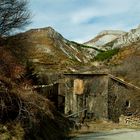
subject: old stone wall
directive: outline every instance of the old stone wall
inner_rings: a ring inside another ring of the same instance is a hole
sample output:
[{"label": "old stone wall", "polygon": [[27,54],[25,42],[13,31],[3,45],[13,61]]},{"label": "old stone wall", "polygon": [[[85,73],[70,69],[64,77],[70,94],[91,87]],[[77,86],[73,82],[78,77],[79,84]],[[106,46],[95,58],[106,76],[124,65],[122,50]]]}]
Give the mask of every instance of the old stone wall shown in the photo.
[{"label": "old stone wall", "polygon": [[88,96],[87,97],[87,101],[86,101],[87,103],[88,113],[93,113],[93,114],[96,119],[108,118],[108,77],[106,76],[94,76],[89,82],[88,78],[86,82],[87,86],[85,87],[87,87],[87,91],[86,91]]},{"label": "old stone wall", "polygon": [[80,119],[80,120],[85,119],[109,119],[115,122],[119,122],[119,119],[121,115],[127,116],[136,115],[140,116],[140,91],[130,87],[129,85],[125,84],[125,82],[118,80],[116,79],[118,78],[113,78],[106,74],[68,74],[63,76],[59,75],[48,75],[48,77],[43,77],[45,78],[41,81],[43,85],[44,84],[48,83],[50,84],[45,87],[36,89],[44,96],[51,100],[59,111],[67,115],[74,114],[73,117],[76,117]]},{"label": "old stone wall", "polygon": [[[91,75],[87,76],[79,75],[71,75],[67,77],[63,87],[62,91],[65,92],[65,114],[68,114],[77,113],[80,118],[86,117],[99,119],[104,118],[108,118],[108,76],[104,75]],[[86,112],[78,113],[76,112],[79,112],[87,107],[87,111]],[[61,87],[62,89],[62,86]],[[60,90],[61,92],[61,89]]]},{"label": "old stone wall", "polygon": [[108,111],[109,119],[115,122],[119,122],[119,118],[122,114],[126,115],[127,114],[127,110],[130,106],[131,99],[130,97],[131,89],[127,86],[116,81],[112,79],[109,80],[108,96]]}]

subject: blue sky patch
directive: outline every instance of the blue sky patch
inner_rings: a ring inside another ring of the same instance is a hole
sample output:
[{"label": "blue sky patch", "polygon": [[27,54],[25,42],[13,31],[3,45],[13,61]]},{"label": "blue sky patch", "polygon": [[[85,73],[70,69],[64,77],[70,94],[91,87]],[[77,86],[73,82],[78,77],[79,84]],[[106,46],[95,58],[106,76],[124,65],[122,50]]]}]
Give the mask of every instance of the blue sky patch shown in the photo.
[{"label": "blue sky patch", "polygon": [[103,30],[111,29],[118,30],[116,29],[128,31],[132,28],[136,28],[140,23],[140,1],[138,0],[84,0],[30,0],[30,1],[29,5],[32,12],[33,17],[32,20],[32,24],[26,29],[36,28],[40,28],[44,27],[51,26],[57,31],[59,32],[65,37],[70,40],[72,40],[80,42],[84,42],[89,40]]}]

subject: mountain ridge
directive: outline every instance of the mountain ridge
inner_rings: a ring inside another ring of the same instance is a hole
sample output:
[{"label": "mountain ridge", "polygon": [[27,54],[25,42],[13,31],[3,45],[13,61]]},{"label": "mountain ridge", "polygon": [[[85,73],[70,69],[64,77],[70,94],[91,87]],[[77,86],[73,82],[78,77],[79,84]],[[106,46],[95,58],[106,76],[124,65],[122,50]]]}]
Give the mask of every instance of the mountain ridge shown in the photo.
[{"label": "mountain ridge", "polygon": [[105,30],[101,32],[96,36],[92,39],[84,43],[85,45],[89,45],[94,47],[99,48],[106,51],[107,50],[115,48],[121,48],[128,45],[129,47],[129,45],[134,43],[140,40],[140,24],[137,28],[133,29],[132,29],[128,32],[121,31],[119,30]]},{"label": "mountain ridge", "polygon": [[[14,36],[9,37],[7,42],[10,47],[11,51],[20,59],[20,58],[19,53],[24,52],[25,54],[26,59],[34,64],[37,70],[38,69],[42,71],[42,72],[47,70],[50,71],[62,70],[63,71],[72,69],[72,67],[77,65],[79,67],[83,65],[88,65],[95,55],[100,50],[95,48],[78,43],[65,39],[63,36],[51,27],[45,27],[47,28],[32,29],[23,33],[18,34]],[[23,60],[22,57],[21,60]]]},{"label": "mountain ridge", "polygon": [[[115,38],[111,39],[112,40],[108,42],[108,40],[100,46],[99,47],[91,46],[87,44],[82,44],[72,41],[70,41],[66,39],[59,33],[54,29],[51,27],[44,27],[46,28],[32,29],[27,31],[23,33],[18,34],[9,38],[8,41],[10,46],[16,46],[16,50],[11,50],[17,55],[15,56],[20,57],[18,51],[20,47],[24,50],[19,53],[24,52],[25,52],[28,61],[31,61],[36,67],[39,72],[41,70],[45,72],[47,70],[51,72],[52,71],[57,71],[55,70],[64,71],[71,70],[73,71],[78,68],[78,70],[82,66],[86,66],[90,68],[90,66],[95,66],[100,67],[98,60],[95,59],[98,54],[101,56],[105,54],[102,52],[106,52],[105,61],[112,58],[113,57],[119,52],[117,51],[112,52],[112,49],[115,49],[114,45],[118,40],[118,38],[120,38],[124,35],[127,39],[129,33],[121,31],[111,30],[106,30],[102,32],[99,33],[94,39],[96,40],[99,35],[101,37],[109,33],[112,34],[110,35],[115,34]],[[133,30],[134,34],[136,32],[134,29],[130,31],[132,32]],[[14,39],[14,43],[10,43],[13,41]],[[109,54],[107,54],[109,50],[110,50]],[[120,34],[123,34],[121,37]],[[21,41],[19,44],[19,40]],[[22,44],[22,46],[19,45]],[[104,63],[103,61],[102,64]]]},{"label": "mountain ridge", "polygon": [[105,50],[107,49],[101,46],[104,46],[108,43],[113,41],[119,37],[121,35],[126,33],[124,31],[116,30],[105,30],[103,31],[98,34],[96,35],[98,36],[96,36],[92,39],[84,43],[86,45],[92,46],[98,48],[103,49],[101,50]]}]

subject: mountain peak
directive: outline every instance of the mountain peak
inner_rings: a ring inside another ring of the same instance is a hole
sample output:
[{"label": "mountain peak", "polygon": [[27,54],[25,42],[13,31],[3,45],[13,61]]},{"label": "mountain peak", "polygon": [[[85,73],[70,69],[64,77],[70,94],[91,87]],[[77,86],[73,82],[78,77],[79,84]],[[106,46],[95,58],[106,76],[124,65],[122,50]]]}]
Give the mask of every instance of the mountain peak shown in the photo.
[{"label": "mountain peak", "polygon": [[50,26],[42,28],[40,28],[32,29],[26,32],[27,33],[33,35],[34,35],[38,36],[36,35],[40,36],[44,36],[45,38],[45,36],[53,38],[59,38],[57,39],[62,38],[63,38],[63,36]]},{"label": "mountain peak", "polygon": [[54,32],[54,28],[50,26],[46,27],[41,29],[53,30]]},{"label": "mountain peak", "polygon": [[30,33],[36,32],[40,32],[44,31],[47,32],[45,31],[50,32],[57,32],[50,26],[46,27],[33,29],[30,29],[30,30],[26,32],[32,32]]},{"label": "mountain peak", "polygon": [[47,27],[39,28],[36,30],[41,31],[45,31],[52,32],[56,32],[55,29],[50,26]]},{"label": "mountain peak", "polygon": [[97,35],[97,36],[102,35],[110,34],[115,35],[121,35],[127,33],[125,31],[117,30],[104,30]]}]

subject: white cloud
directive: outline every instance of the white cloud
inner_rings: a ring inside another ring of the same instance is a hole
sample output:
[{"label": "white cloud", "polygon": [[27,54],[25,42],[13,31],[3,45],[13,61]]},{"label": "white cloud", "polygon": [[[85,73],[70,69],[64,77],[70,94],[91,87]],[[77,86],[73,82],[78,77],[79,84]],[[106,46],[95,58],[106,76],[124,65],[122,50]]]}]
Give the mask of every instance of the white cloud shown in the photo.
[{"label": "white cloud", "polygon": [[98,11],[93,10],[95,11],[91,10],[93,9],[88,8],[87,9],[83,9],[75,12],[71,14],[71,17],[70,17],[73,24],[78,24],[88,20],[92,18],[93,17],[98,15]]},{"label": "white cloud", "polygon": [[[52,26],[65,37],[71,40],[73,40],[83,42],[89,40],[99,32],[106,29],[116,29],[127,30],[138,25],[140,22],[140,1],[138,0],[85,0],[87,1],[78,0],[30,0],[30,5],[32,5],[32,7],[31,8],[34,14],[33,20],[33,24],[29,26],[32,28],[39,27]],[[95,18],[94,22],[92,23],[88,23],[89,20]],[[100,16],[100,20],[96,20],[96,18],[99,18]]]},{"label": "white cloud", "polygon": [[[71,19],[74,24],[78,24],[83,23],[83,22],[88,20],[94,17],[101,16],[112,16],[117,14],[121,14],[122,12],[122,14],[128,11],[133,7],[134,1],[139,1],[137,0],[122,0],[124,1],[120,0],[115,0],[117,1],[113,0],[99,0],[99,3],[94,5],[94,4],[89,5],[91,6],[86,7],[86,6],[78,10],[71,13]],[[140,8],[140,6],[137,7]]]}]

